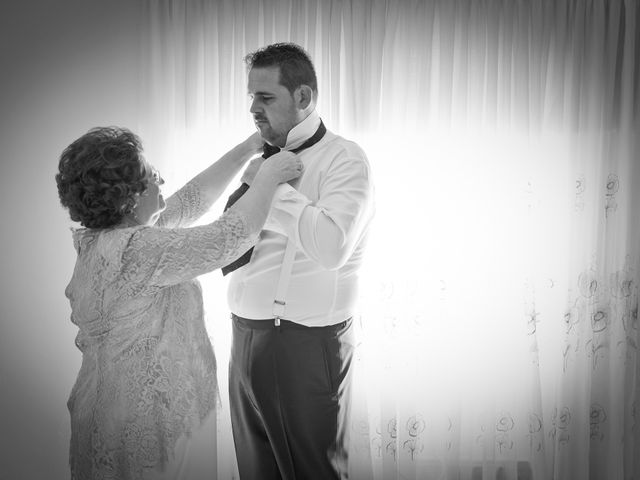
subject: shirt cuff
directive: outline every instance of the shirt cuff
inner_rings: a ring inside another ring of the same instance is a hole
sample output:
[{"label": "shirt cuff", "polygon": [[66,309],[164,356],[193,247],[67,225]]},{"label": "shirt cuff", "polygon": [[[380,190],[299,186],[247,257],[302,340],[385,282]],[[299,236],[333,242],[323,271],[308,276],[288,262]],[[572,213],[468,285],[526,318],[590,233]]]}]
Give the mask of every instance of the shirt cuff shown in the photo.
[{"label": "shirt cuff", "polygon": [[296,190],[288,184],[285,183],[278,186],[273,197],[269,214],[265,223],[263,229],[270,230],[288,237],[299,243],[299,225],[300,219],[305,208],[312,203],[307,197]]}]

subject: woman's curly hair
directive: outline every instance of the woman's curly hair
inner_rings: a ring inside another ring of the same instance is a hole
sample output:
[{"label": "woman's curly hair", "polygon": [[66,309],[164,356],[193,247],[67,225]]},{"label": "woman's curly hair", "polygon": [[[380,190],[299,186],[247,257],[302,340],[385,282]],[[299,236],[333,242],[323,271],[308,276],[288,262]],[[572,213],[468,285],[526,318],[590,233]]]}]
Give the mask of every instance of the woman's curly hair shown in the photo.
[{"label": "woman's curly hair", "polygon": [[59,163],[59,170],[55,178],[61,204],[69,210],[71,219],[88,228],[106,228],[118,225],[127,214],[131,213],[136,203],[136,196],[147,189],[147,167],[141,157],[142,147],[140,138],[127,129],[115,127],[99,127],[91,130],[68,146],[62,153]]}]

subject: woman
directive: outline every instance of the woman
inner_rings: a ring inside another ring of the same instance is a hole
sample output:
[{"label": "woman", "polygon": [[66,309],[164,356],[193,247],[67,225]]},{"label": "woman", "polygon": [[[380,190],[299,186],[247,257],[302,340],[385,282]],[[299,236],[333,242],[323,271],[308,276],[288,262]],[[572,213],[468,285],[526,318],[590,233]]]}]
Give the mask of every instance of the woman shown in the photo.
[{"label": "woman", "polygon": [[201,289],[195,277],[232,262],[254,244],[265,221],[274,191],[279,184],[300,176],[303,164],[288,151],[265,160],[246,194],[217,220],[207,225],[186,228],[209,209],[246,161],[261,149],[260,135],[252,135],[182,187],[165,202],[160,192],[161,178],[143,158],[140,139],[128,130],[117,128],[95,128],[71,144],[61,155],[56,181],[61,204],[69,210],[71,219],[85,226],[72,234],[78,255],[73,275],[65,292],[72,306],[71,320],[80,328],[75,343],[82,352],[82,365],[68,402],[71,419],[70,467],[73,479],[142,479],[215,478],[214,424],[217,395],[215,357],[204,325]]}]

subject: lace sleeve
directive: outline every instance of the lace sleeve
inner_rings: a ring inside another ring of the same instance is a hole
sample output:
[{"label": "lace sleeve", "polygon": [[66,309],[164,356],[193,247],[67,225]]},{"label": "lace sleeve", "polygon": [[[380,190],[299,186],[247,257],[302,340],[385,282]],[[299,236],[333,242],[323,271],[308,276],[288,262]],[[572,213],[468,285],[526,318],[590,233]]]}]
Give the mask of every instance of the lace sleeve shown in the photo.
[{"label": "lace sleeve", "polygon": [[166,204],[166,208],[158,220],[155,226],[170,228],[183,227],[187,227],[207,212],[211,205],[204,201],[199,185],[196,181],[192,180],[168,198]]},{"label": "lace sleeve", "polygon": [[141,228],[133,234],[122,256],[123,268],[123,278],[125,285],[136,286],[134,294],[142,293],[140,289],[144,290],[171,285],[186,281],[219,268],[233,261],[254,245],[258,237],[258,232],[250,232],[246,218],[230,209],[217,220],[209,224],[190,228],[179,228],[175,229],[155,227]]}]

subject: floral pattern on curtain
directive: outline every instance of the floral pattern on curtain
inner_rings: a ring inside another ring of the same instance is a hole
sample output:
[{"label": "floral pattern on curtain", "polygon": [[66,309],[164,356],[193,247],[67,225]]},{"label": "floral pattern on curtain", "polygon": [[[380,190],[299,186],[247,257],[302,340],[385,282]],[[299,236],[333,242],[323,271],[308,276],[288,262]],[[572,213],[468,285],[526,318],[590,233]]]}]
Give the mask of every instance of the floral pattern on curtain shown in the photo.
[{"label": "floral pattern on curtain", "polygon": [[[364,272],[357,324],[360,342],[357,354],[351,456],[351,479],[484,479],[639,480],[640,472],[638,285],[640,281],[640,124],[640,7],[636,0],[175,0],[143,2],[148,23],[142,30],[141,108],[149,114],[140,129],[151,161],[162,170],[168,184],[177,185],[251,130],[243,55],[269,42],[294,41],[305,47],[314,59],[319,81],[319,111],[329,129],[358,141],[369,155],[377,188],[377,213]],[[224,281],[212,274],[203,279],[210,331],[221,366],[228,355],[229,324]],[[220,478],[237,478],[224,389],[224,367],[219,370],[223,399],[218,435]]]}]

